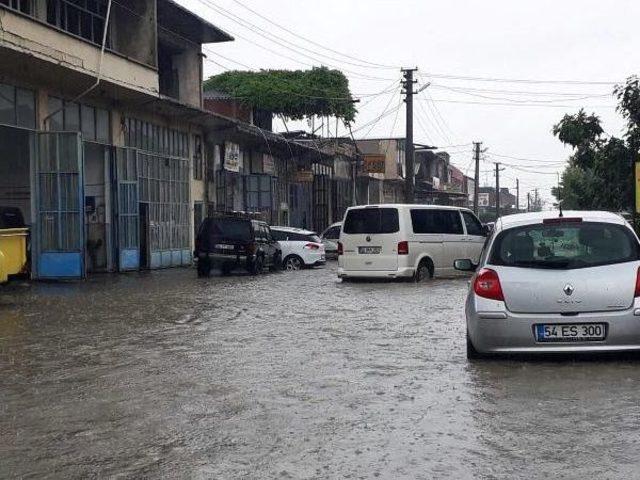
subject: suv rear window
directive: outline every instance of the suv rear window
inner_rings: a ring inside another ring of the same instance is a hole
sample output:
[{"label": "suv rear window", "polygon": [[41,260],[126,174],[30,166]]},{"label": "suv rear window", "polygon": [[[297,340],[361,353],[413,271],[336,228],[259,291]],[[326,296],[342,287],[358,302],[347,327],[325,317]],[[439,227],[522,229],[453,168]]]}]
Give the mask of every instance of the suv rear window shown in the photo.
[{"label": "suv rear window", "polygon": [[216,238],[234,241],[249,241],[253,239],[252,230],[250,221],[232,218],[217,218],[208,220],[206,227],[209,236]]},{"label": "suv rear window", "polygon": [[360,209],[349,210],[343,228],[343,232],[347,234],[377,234],[394,233],[399,231],[399,217],[397,208],[366,208]]},{"label": "suv rear window", "polygon": [[536,224],[507,230],[499,234],[493,246],[489,263],[496,265],[531,268],[558,269],[577,269],[640,260],[640,249],[637,241],[629,229],[621,225],[591,222],[566,224]]}]

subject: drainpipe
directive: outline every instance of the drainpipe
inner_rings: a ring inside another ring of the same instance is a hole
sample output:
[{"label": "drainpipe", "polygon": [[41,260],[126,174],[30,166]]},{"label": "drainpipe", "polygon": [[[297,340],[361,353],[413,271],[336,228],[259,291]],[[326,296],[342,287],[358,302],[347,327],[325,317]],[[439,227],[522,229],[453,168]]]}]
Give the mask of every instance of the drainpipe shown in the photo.
[{"label": "drainpipe", "polygon": [[[107,35],[109,27],[112,2],[112,0],[108,0],[108,3],[106,15],[99,62],[96,79],[95,83],[71,101],[73,104],[94,90],[99,86],[102,76],[102,68],[106,45]],[[63,110],[64,110],[64,106],[48,114],[43,120],[44,127],[46,128],[47,121],[49,121],[51,117]]]}]

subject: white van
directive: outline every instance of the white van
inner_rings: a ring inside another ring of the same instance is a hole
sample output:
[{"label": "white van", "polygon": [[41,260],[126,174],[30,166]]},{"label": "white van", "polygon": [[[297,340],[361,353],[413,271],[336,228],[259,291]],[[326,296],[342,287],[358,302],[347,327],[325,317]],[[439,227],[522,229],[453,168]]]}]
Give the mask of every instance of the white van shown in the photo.
[{"label": "white van", "polygon": [[388,204],[351,207],[346,212],[338,246],[338,276],[343,279],[356,278],[413,278],[419,281],[436,276],[457,274],[453,265],[455,260],[468,258],[477,263],[486,238],[486,229],[472,212],[465,208],[430,205],[409,205]]}]

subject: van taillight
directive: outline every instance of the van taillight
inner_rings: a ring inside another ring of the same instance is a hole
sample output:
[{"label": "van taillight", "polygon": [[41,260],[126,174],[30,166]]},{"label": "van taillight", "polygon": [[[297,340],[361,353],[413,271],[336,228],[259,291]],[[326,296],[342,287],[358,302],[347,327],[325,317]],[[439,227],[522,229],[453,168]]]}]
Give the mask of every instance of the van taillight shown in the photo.
[{"label": "van taillight", "polygon": [[408,255],[409,253],[409,245],[408,241],[402,241],[398,243],[397,249],[398,255]]},{"label": "van taillight", "polygon": [[636,277],[635,292],[635,298],[640,297],[640,268],[639,266]]},{"label": "van taillight", "polygon": [[339,255],[343,255],[344,251],[343,250],[343,244],[340,242],[338,242],[337,247],[337,254]]},{"label": "van taillight", "polygon": [[504,301],[504,297],[499,278],[497,272],[491,269],[483,268],[477,274],[474,284],[474,291],[478,296],[489,299]]}]

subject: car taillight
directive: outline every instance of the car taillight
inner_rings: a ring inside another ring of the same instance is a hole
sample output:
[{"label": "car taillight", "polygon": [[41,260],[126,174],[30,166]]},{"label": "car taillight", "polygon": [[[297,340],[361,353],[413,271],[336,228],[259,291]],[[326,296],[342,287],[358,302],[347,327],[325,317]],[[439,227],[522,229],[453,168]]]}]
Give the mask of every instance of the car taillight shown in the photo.
[{"label": "car taillight", "polygon": [[337,247],[337,254],[340,255],[338,256],[343,255],[343,244],[340,242],[338,242]]},{"label": "car taillight", "polygon": [[397,249],[398,255],[408,255],[409,253],[409,245],[408,241],[402,241],[398,243]]},{"label": "car taillight", "polygon": [[481,297],[495,300],[504,301],[504,297],[500,282],[498,275],[494,270],[483,268],[477,274],[474,284],[474,292]]},{"label": "car taillight", "polygon": [[635,288],[635,298],[640,297],[640,267],[639,267],[637,272]]},{"label": "car taillight", "polygon": [[312,250],[316,250],[320,249],[320,245],[315,243],[307,243],[304,247],[305,249]]},{"label": "car taillight", "polygon": [[246,245],[245,250],[247,254],[255,254],[257,250],[257,247],[255,243],[250,243]]}]

